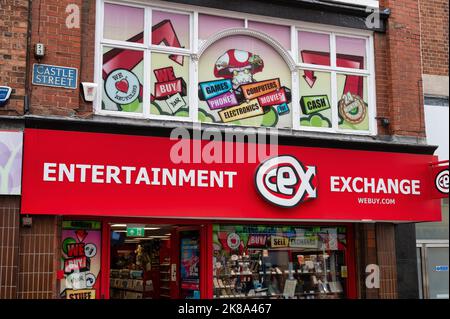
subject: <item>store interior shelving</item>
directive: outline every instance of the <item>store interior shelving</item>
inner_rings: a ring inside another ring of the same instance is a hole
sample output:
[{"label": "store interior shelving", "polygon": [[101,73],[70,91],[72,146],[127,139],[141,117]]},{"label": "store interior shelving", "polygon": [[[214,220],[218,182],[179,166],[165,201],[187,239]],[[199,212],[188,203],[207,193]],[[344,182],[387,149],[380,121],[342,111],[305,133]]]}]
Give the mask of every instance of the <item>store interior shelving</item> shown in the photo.
[{"label": "store interior shelving", "polygon": [[[222,258],[225,262],[216,262],[214,273],[214,298],[220,299],[225,298],[250,298],[293,299],[338,299],[344,296],[344,288],[340,270],[336,264],[338,251],[329,254],[319,250],[311,251],[282,250],[278,249],[273,251],[259,249],[253,249],[246,255],[235,255],[231,258]],[[279,254],[284,254],[286,258],[292,261],[286,265],[275,265],[268,261],[274,261],[267,256],[275,251]]]}]

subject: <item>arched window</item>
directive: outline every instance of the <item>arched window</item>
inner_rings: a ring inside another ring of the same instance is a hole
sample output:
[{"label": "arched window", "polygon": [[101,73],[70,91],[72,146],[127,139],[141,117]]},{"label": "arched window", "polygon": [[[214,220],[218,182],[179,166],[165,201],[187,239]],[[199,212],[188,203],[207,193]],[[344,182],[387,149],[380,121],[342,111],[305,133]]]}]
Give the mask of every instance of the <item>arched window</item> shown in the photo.
[{"label": "arched window", "polygon": [[272,41],[268,37],[260,35],[265,41],[251,36],[251,31],[240,30],[236,29],[213,41],[200,56],[198,77],[199,81],[199,121],[261,127],[292,128],[292,70],[283,58],[267,41]]}]

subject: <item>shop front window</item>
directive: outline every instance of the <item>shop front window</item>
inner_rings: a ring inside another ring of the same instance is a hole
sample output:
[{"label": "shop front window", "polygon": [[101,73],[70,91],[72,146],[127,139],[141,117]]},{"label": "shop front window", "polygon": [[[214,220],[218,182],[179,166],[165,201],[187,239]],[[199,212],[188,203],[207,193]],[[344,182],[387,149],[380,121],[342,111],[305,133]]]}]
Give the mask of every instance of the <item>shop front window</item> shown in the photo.
[{"label": "shop front window", "polygon": [[97,28],[99,35],[98,52],[102,53],[96,63],[102,67],[98,69],[96,80],[101,88],[95,108],[97,113],[101,115],[228,125],[357,134],[376,134],[374,89],[375,85],[372,37],[370,33],[342,34],[322,26],[315,27],[309,23],[305,29],[300,21],[268,22],[262,17],[245,18],[242,14],[232,13],[221,15],[200,7],[187,12],[185,7],[173,5],[158,7],[134,4],[120,4],[101,0],[102,23]]},{"label": "shop front window", "polygon": [[250,298],[293,299],[336,299],[345,298],[348,290],[347,279],[348,275],[346,257],[347,240],[345,227],[307,227],[255,226],[215,225],[213,231],[213,245],[214,249],[213,266],[214,271],[213,276],[214,298]]},{"label": "shop front window", "polygon": [[101,106],[97,108],[101,114],[128,116],[139,118],[152,118],[169,119],[190,117],[189,96],[188,90],[190,82],[192,36],[191,32],[192,14],[188,13],[163,10],[154,10],[150,8],[137,6],[119,5],[105,2],[104,7],[104,18],[101,47],[102,52],[101,91]]}]

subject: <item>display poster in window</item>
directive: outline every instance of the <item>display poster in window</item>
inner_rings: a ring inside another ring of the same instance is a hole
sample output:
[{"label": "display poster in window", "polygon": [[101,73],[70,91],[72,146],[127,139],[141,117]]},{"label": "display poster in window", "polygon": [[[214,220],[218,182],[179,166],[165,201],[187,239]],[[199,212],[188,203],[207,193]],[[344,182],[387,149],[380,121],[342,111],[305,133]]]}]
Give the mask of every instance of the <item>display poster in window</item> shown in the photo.
[{"label": "display poster in window", "polygon": [[151,109],[150,113],[153,115],[161,115],[181,117],[189,117],[189,103],[188,96],[189,74],[189,58],[184,56],[182,61],[178,61],[168,54],[157,53],[153,53],[151,61],[152,65],[152,70],[151,86],[152,90],[151,101]]},{"label": "display poster in window", "polygon": [[300,125],[303,127],[328,128],[332,128],[332,120],[333,122],[332,114],[331,73],[321,72],[316,72],[305,70],[300,70],[300,90],[301,94],[300,107],[301,114]]},{"label": "display poster in window", "polygon": [[23,132],[5,132],[0,132],[0,195],[21,195],[22,168],[23,144]]},{"label": "display poster in window", "polygon": [[247,36],[239,35],[219,40],[206,50],[200,59],[199,76],[199,118],[201,122],[233,124],[247,126],[287,128],[292,127],[292,121],[291,72],[285,60],[269,45],[260,40]]},{"label": "display poster in window", "polygon": [[60,285],[60,297],[66,299],[97,299],[100,295],[100,284],[101,254],[101,231],[99,223],[90,223],[90,227],[78,227],[74,222],[63,224],[61,250],[61,269],[59,273]]},{"label": "display poster in window", "polygon": [[199,285],[199,271],[200,253],[199,240],[197,236],[193,236],[191,237],[182,237],[180,246],[181,256],[180,262],[181,264],[181,270],[180,274],[181,278],[181,287],[183,291],[183,297],[190,299],[195,299],[200,288]]}]

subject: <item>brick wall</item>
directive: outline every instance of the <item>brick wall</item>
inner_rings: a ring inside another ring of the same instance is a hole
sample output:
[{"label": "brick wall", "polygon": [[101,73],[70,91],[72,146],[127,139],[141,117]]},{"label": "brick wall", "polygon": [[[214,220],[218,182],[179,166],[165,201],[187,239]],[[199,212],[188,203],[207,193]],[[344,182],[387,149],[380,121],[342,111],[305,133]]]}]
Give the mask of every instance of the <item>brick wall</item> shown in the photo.
[{"label": "brick wall", "polygon": [[380,268],[380,284],[379,299],[396,299],[398,295],[397,292],[397,264],[396,257],[395,234],[395,226],[392,224],[383,224],[381,223],[376,225],[376,236],[377,254],[378,264]]},{"label": "brick wall", "polygon": [[[91,0],[82,0],[81,30],[82,40],[81,55],[81,62],[80,79],[84,82],[94,82],[95,42],[95,28],[96,6],[96,2]],[[88,117],[92,115],[92,103],[86,103],[80,98],[80,107],[77,114],[80,117]]]},{"label": "brick wall", "polygon": [[423,74],[447,76],[449,75],[449,26],[449,0],[420,0],[420,9],[422,36]]},{"label": "brick wall", "polygon": [[357,280],[359,296],[357,297],[360,299],[379,299],[379,289],[367,289],[365,282],[367,274],[365,272],[367,265],[378,263],[375,225],[371,224],[357,224],[355,227],[355,244],[356,252],[357,274]]},{"label": "brick wall", "polygon": [[23,114],[25,90],[26,72],[27,33],[28,27],[28,0],[0,0],[0,85],[4,85],[12,87],[13,91],[10,101],[6,107],[0,108],[0,115],[18,115]]},{"label": "brick wall", "polygon": [[[69,15],[65,10],[70,3],[81,7],[81,0],[42,0],[40,1],[33,1],[32,8],[33,15],[32,20],[32,44],[43,43],[46,47],[46,55],[40,62],[40,63],[72,67],[79,69],[81,65],[81,28],[67,28],[66,20]],[[31,86],[31,101],[30,112],[35,115],[43,115],[74,116],[79,106],[80,100],[79,89],[73,90],[62,89],[40,86]],[[33,55],[31,58],[31,65],[38,62]],[[29,69],[30,75],[33,70]]]},{"label": "brick wall", "polygon": [[0,196],[0,299],[12,299],[16,297],[17,289],[17,276],[18,264],[19,242],[19,219],[20,197],[12,196]]},{"label": "brick wall", "polygon": [[[380,5],[391,9],[391,16],[388,21],[386,35],[376,35],[375,41],[376,45],[376,50],[381,49],[377,54],[376,67],[379,74],[377,78],[377,90],[378,106],[380,110],[380,115],[387,114],[391,121],[390,134],[395,135],[419,137],[425,137],[422,85],[422,76],[420,42],[421,36],[420,31],[419,0],[381,0]],[[386,51],[385,55],[380,52]]]},{"label": "brick wall", "polygon": [[[359,294],[359,298],[364,299],[395,299],[398,297],[397,276],[397,269],[395,227],[393,224],[386,224],[381,223],[377,224],[360,224],[355,226],[355,238],[357,270],[357,281]],[[365,281],[368,274],[365,273],[366,266],[372,264],[380,266],[380,288],[367,289]]]},{"label": "brick wall", "polygon": [[[389,96],[390,87],[389,76],[389,66],[387,36],[384,34],[374,34],[375,60],[376,88],[377,113],[378,117],[391,118],[391,110]],[[386,128],[381,125],[381,121],[378,121],[378,131],[380,135],[390,135],[394,133],[389,129],[391,128]]]},{"label": "brick wall", "polygon": [[56,271],[60,267],[59,263],[60,257],[59,253],[60,231],[59,221],[57,217],[35,216],[33,219],[33,224],[31,228],[21,228],[20,237],[19,267],[18,272],[18,279],[17,298],[22,299],[48,299],[57,298],[57,288]]}]

